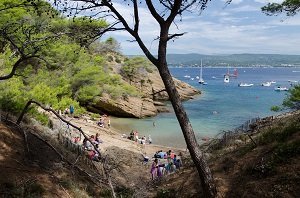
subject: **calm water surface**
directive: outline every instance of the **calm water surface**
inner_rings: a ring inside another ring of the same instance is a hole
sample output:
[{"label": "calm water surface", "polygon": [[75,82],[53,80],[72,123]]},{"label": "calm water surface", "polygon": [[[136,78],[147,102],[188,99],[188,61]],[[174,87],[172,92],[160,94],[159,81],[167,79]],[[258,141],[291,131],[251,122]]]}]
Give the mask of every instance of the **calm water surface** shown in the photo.
[{"label": "calm water surface", "polygon": [[[223,130],[229,130],[239,126],[249,119],[256,117],[262,117],[277,114],[274,112],[270,111],[271,106],[280,105],[286,96],[286,92],[278,92],[273,90],[275,86],[283,86],[290,87],[289,80],[295,80],[300,81],[300,68],[238,68],[239,74],[237,78],[230,78],[230,82],[226,84],[223,81],[223,75],[227,72],[227,68],[203,68],[203,78],[209,84],[205,85],[199,85],[196,76],[199,75],[200,68],[170,68],[172,75],[178,79],[188,83],[202,91],[202,94],[194,99],[184,102],[184,107],[187,112],[195,132],[197,138],[201,141],[201,137],[211,137],[215,136]],[[144,135],[148,136],[150,134],[155,144],[159,144],[169,146],[185,147],[183,136],[174,112],[160,114],[156,117],[144,119],[130,119],[118,118],[114,119],[112,125],[122,133],[128,134],[133,129],[138,130],[140,135]],[[277,82],[269,87],[262,87],[261,83],[272,80]],[[253,83],[254,87],[237,87],[240,82],[247,83]],[[192,76],[190,78],[183,77],[186,75]],[[233,74],[233,68],[229,71]]]}]

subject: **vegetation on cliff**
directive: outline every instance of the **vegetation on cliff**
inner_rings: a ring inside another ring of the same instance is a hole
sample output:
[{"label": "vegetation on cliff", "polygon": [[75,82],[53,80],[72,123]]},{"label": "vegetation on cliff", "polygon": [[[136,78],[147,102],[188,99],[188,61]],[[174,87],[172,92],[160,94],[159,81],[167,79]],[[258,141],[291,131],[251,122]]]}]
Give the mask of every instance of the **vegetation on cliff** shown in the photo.
[{"label": "vegetation on cliff", "polygon": [[[0,76],[9,76],[9,80],[1,81],[0,86],[1,93],[0,98],[0,105],[1,109],[15,113],[21,110],[29,99],[33,99],[45,104],[51,105],[55,109],[59,109],[63,110],[71,104],[76,108],[75,114],[80,114],[86,111],[84,107],[91,103],[96,103],[95,98],[101,97],[103,94],[108,95],[112,100],[132,96],[141,96],[140,90],[134,86],[142,87],[144,82],[143,78],[147,72],[152,72],[150,63],[141,58],[128,59],[119,54],[119,46],[116,40],[110,38],[103,42],[95,41],[99,36],[99,32],[108,26],[104,20],[93,20],[86,18],[69,19],[59,15],[57,11],[53,10],[50,5],[42,1],[34,7],[30,7],[16,6],[18,2],[13,0],[8,0],[0,2],[1,14],[0,27],[1,31],[0,40]],[[132,81],[139,76],[140,80],[132,85]],[[121,71],[115,68],[121,62]],[[37,111],[31,110],[37,115]]]}]

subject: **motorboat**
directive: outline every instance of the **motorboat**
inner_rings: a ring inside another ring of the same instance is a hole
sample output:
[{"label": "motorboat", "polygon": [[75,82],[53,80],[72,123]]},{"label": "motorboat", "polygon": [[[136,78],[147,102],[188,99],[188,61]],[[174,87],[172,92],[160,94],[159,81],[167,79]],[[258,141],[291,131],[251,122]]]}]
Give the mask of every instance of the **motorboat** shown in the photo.
[{"label": "motorboat", "polygon": [[260,85],[267,87],[268,87],[272,85],[272,83],[270,82],[265,82]]},{"label": "motorboat", "polygon": [[255,84],[250,83],[252,84],[244,83],[239,83],[238,86],[241,87],[251,87]]},{"label": "motorboat", "polygon": [[278,91],[288,91],[289,89],[285,87],[277,86],[279,87],[277,87],[273,90]]}]

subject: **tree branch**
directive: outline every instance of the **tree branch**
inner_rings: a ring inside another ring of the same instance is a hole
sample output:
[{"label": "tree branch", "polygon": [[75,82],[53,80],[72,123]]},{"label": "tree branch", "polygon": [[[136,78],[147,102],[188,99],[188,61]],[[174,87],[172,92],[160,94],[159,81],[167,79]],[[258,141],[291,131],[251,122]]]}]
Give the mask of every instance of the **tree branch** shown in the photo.
[{"label": "tree branch", "polygon": [[13,66],[11,71],[10,74],[9,74],[5,76],[0,76],[0,80],[5,80],[11,78],[15,75],[16,69],[19,67],[22,62],[28,60],[32,58],[37,58],[39,57],[34,55],[32,56],[22,57],[22,55],[19,59]]},{"label": "tree branch", "polygon": [[164,22],[164,19],[157,13],[155,8],[154,7],[152,3],[152,0],[145,0],[149,10],[152,15],[160,25],[161,24]]},{"label": "tree branch", "polygon": [[168,37],[168,41],[176,37],[178,37],[182,36],[188,32],[183,32],[185,33],[181,33],[173,34]]},{"label": "tree branch", "polygon": [[138,33],[139,25],[139,15],[138,11],[137,0],[133,0],[134,8],[134,17],[135,21],[134,32]]},{"label": "tree branch", "polygon": [[94,143],[91,141],[90,140],[82,130],[80,127],[78,127],[70,122],[66,120],[62,117],[56,112],[53,109],[44,107],[43,105],[38,102],[37,102],[33,100],[29,100],[22,111],[17,121],[17,124],[20,124],[24,116],[28,109],[31,104],[35,104],[37,105],[46,111],[51,112],[62,121],[66,123],[70,126],[71,126],[79,131],[87,140],[88,141],[92,144],[95,150],[99,155],[100,159],[101,158],[101,154],[100,152]]}]

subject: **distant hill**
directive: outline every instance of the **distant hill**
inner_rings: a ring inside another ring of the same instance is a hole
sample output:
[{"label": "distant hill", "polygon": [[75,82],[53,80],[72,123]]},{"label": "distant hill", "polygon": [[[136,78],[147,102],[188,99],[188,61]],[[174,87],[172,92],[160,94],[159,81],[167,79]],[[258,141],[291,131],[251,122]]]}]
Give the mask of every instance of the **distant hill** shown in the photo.
[{"label": "distant hill", "polygon": [[171,66],[199,66],[202,58],[204,66],[228,66],[226,65],[235,66],[249,67],[256,66],[300,66],[300,55],[291,55],[269,54],[242,54],[220,55],[206,55],[200,54],[193,53],[189,54],[168,54],[167,57],[168,64]]}]

